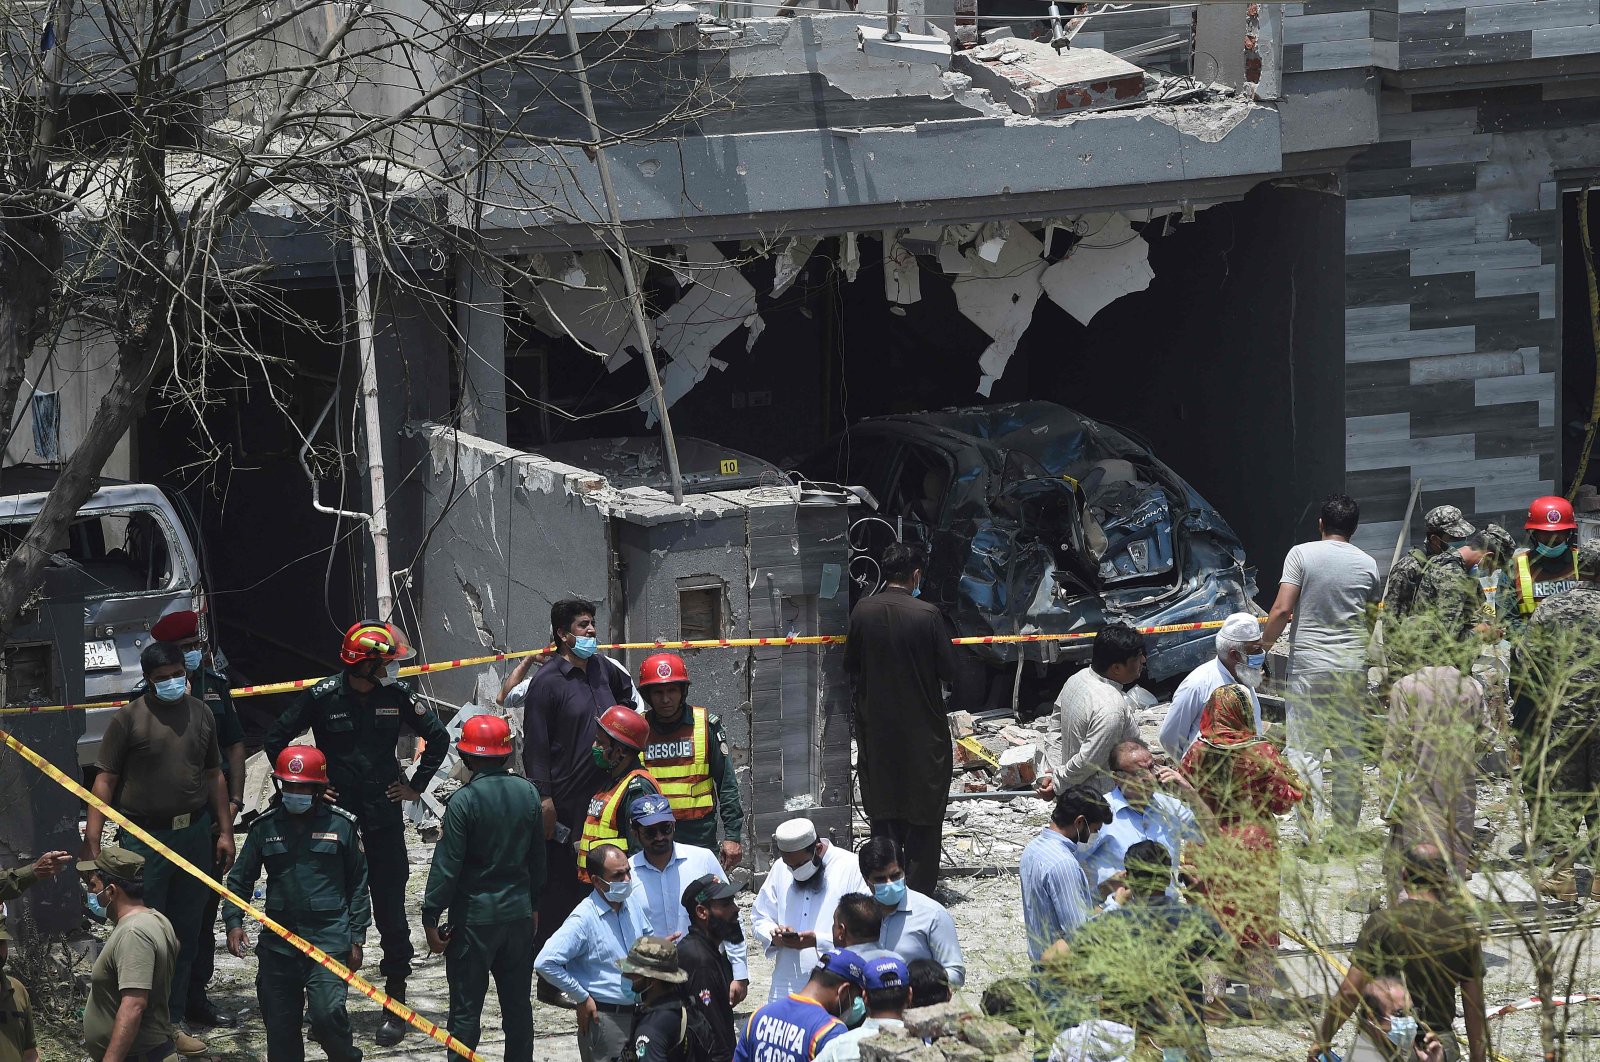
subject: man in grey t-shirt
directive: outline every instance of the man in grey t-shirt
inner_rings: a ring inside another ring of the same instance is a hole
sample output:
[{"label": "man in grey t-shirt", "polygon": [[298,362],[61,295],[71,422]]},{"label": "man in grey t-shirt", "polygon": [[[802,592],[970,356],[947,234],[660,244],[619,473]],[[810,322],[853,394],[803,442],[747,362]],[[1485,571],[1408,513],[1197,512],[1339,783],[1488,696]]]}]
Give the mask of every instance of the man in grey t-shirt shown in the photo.
[{"label": "man in grey t-shirt", "polygon": [[1312,797],[1310,814],[1321,822],[1327,810],[1322,787],[1324,762],[1330,762],[1333,777],[1332,808],[1335,825],[1352,830],[1358,823],[1361,804],[1362,747],[1367,720],[1365,683],[1368,606],[1378,601],[1382,586],[1374,559],[1348,541],[1359,523],[1359,506],[1345,494],[1334,494],[1323,503],[1319,524],[1321,540],[1294,546],[1286,558],[1279,589],[1262,637],[1269,648],[1291,621],[1286,750],[1290,763],[1308,780]]}]

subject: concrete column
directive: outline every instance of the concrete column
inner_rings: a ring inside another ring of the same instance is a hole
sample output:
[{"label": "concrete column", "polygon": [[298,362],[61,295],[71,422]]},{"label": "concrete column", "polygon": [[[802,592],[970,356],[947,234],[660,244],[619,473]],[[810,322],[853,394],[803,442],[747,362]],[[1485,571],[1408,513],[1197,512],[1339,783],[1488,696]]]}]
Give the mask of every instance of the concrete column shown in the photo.
[{"label": "concrete column", "polygon": [[1245,85],[1245,65],[1246,5],[1238,3],[1201,4],[1197,12],[1193,64],[1193,75],[1202,82],[1220,83],[1236,89]]},{"label": "concrete column", "polygon": [[460,422],[462,430],[489,441],[504,444],[506,440],[506,413],[508,402],[506,382],[505,343],[506,338],[504,277],[497,261],[488,255],[470,253],[457,256],[455,288],[455,322],[460,338],[460,356],[463,362]]}]

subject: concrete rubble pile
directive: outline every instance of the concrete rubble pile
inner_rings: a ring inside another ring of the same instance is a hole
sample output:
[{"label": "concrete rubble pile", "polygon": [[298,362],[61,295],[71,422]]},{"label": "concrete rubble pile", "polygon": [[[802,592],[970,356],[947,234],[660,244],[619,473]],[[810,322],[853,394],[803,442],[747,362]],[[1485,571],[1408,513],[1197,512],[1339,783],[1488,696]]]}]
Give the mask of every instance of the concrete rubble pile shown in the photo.
[{"label": "concrete rubble pile", "polygon": [[1035,720],[1031,727],[1007,721],[980,719],[967,712],[955,712],[949,717],[955,762],[958,774],[952,786],[952,793],[972,793],[1031,789],[1039,777],[1055,770],[1055,753],[1059,748],[1059,722],[1053,714]]},{"label": "concrete rubble pile", "polygon": [[981,1016],[967,1005],[953,1002],[906,1011],[904,1029],[883,1029],[860,1042],[860,1058],[866,1062],[976,1062],[980,1060],[999,1060],[1003,1062],[1025,1062],[1034,1056],[1032,1036],[999,1019]]}]

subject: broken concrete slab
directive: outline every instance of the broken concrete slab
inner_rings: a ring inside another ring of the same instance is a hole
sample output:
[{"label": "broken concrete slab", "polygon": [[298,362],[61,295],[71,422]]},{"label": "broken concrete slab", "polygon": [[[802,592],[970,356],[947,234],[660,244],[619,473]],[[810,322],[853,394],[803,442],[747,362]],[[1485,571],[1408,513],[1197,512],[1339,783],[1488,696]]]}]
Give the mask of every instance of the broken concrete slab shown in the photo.
[{"label": "broken concrete slab", "polygon": [[[655,319],[656,344],[672,358],[661,373],[664,398],[668,407],[684,395],[714,367],[723,367],[710,356],[718,344],[739,328],[760,320],[756,313],[756,293],[735,264],[726,260],[713,244],[689,245],[687,269],[696,281],[673,306]],[[637,407],[646,413],[646,426],[654,426],[657,416],[653,393],[647,389],[636,398]]]},{"label": "broken concrete slab", "polygon": [[1088,233],[1075,244],[1067,258],[1055,263],[1045,270],[1041,281],[1045,295],[1082,324],[1088,324],[1102,308],[1126,294],[1147,289],[1155,275],[1148,262],[1149,244],[1135,231],[1124,214],[1090,216],[1080,219]]},{"label": "broken concrete slab", "polygon": [[867,56],[911,63],[929,63],[942,70],[950,68],[952,52],[949,42],[942,37],[899,32],[894,40],[889,40],[884,26],[860,26],[857,31],[860,49]]},{"label": "broken concrete slab", "polygon": [[980,357],[981,380],[977,390],[987,398],[994,381],[1001,376],[1022,335],[1032,321],[1033,310],[1041,292],[1040,279],[1047,265],[1041,256],[1043,244],[1021,225],[1010,225],[1003,245],[999,248],[992,263],[975,250],[966,254],[970,272],[955,279],[952,286],[960,312],[979,327],[994,340]]},{"label": "broken concrete slab", "polygon": [[1145,100],[1144,70],[1103,50],[1089,48],[1073,49],[1059,54],[1046,43],[1007,37],[955,55],[951,68],[970,77],[975,88],[985,89],[1023,116],[1047,116],[1124,106]]}]

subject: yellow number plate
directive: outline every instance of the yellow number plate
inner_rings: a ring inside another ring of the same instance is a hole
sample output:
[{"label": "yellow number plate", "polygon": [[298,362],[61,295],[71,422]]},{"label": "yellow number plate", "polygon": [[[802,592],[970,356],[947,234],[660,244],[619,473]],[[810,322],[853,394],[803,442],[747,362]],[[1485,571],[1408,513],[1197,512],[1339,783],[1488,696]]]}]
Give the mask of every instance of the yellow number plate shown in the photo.
[{"label": "yellow number plate", "polygon": [[724,459],[720,461],[720,475],[737,475],[739,470],[737,459]]}]

